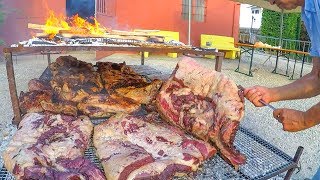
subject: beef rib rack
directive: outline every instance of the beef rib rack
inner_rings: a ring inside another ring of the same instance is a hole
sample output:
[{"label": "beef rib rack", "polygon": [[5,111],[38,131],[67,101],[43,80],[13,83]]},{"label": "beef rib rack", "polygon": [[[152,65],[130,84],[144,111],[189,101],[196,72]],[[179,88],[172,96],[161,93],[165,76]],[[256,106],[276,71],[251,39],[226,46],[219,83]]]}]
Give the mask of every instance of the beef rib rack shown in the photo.
[{"label": "beef rib rack", "polygon": [[165,120],[173,125],[177,126],[203,140],[213,142],[226,161],[237,167],[239,165],[244,164],[246,160],[245,156],[235,149],[233,145],[234,139],[239,126],[240,121],[244,115],[244,106],[243,97],[234,82],[221,73],[207,69],[199,64],[194,60],[190,58],[183,58],[177,65],[169,80],[165,82],[157,96],[156,102],[158,111]]}]

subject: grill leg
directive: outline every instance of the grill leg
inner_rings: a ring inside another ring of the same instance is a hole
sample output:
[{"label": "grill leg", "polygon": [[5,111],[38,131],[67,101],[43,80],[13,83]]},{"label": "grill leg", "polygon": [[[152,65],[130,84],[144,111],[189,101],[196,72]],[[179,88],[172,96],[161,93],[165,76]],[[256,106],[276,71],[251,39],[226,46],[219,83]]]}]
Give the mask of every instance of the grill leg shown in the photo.
[{"label": "grill leg", "polygon": [[224,56],[217,56],[216,58],[215,69],[216,71],[221,72],[223,57]]},{"label": "grill leg", "polygon": [[144,52],[141,52],[141,65],[145,65],[144,64],[145,59]]},{"label": "grill leg", "polygon": [[47,54],[48,66],[51,64],[51,57],[50,53]]},{"label": "grill leg", "polygon": [[304,148],[300,146],[299,146],[297,150],[293,160],[296,164],[296,167],[289,170],[288,171],[284,179],[285,180],[290,180],[291,177],[295,169],[296,168],[302,154]]},{"label": "grill leg", "polygon": [[12,57],[12,53],[5,53],[6,64],[7,76],[8,80],[9,88],[11,99],[14,114],[13,123],[14,125],[18,125],[20,123],[21,119],[21,114],[19,104],[19,100],[17,94],[16,84],[14,72]]}]

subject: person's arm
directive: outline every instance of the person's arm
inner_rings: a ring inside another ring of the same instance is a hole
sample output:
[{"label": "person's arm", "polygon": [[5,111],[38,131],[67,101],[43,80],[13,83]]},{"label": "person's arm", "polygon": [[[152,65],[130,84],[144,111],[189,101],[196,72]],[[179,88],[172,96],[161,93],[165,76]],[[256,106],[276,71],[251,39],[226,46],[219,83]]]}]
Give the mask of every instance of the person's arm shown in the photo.
[{"label": "person's arm", "polygon": [[320,94],[320,57],[315,58],[314,56],[313,61],[313,68],[311,72],[298,80],[290,84],[283,86],[271,88],[260,86],[256,86],[244,89],[244,96],[256,106],[260,107],[265,106],[258,101],[261,99],[268,103],[284,100],[300,99],[312,97]]},{"label": "person's arm", "polygon": [[291,132],[295,132],[307,129],[319,124],[320,124],[320,103],[317,104],[305,112],[291,109],[278,109],[273,112],[274,118],[276,118],[283,126],[283,130]]},{"label": "person's arm", "polygon": [[273,96],[271,100],[272,102],[284,100],[300,99],[313,97],[320,94],[320,58],[318,57],[314,57],[313,60],[313,68],[311,72],[298,80],[290,84],[284,86],[272,88],[270,89],[272,92]]}]

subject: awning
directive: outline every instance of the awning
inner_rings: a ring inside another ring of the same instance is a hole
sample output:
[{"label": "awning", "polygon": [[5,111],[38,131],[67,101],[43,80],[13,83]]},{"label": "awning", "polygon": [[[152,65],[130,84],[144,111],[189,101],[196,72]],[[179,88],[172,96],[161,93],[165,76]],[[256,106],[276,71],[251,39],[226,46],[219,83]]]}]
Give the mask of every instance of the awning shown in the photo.
[{"label": "awning", "polygon": [[[248,4],[260,7],[265,9],[274,10],[272,11],[282,12],[282,9],[279,8],[275,5],[271,5],[268,0],[231,0],[234,1],[244,4]],[[284,13],[294,13],[301,12],[301,7],[298,7],[298,8],[291,10],[283,10]]]}]

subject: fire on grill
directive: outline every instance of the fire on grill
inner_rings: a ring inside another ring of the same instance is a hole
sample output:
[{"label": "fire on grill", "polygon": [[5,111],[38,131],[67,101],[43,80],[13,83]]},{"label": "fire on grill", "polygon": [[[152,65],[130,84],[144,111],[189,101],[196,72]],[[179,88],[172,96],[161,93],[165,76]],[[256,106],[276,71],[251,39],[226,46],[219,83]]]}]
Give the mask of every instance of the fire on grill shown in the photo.
[{"label": "fire on grill", "polygon": [[[88,148],[91,136],[93,133],[93,143],[107,179],[169,179],[175,175],[188,174],[197,171],[204,161],[214,156],[218,150],[229,163],[236,167],[245,163],[245,157],[234,148],[233,142],[244,112],[244,104],[235,83],[219,72],[209,70],[203,67],[193,60],[188,58],[180,61],[169,79],[163,82],[140,75],[124,63],[100,62],[93,64],[78,60],[70,56],[61,56],[47,68],[49,77],[30,80],[28,91],[20,94],[20,107],[25,116],[19,125],[19,129],[13,138],[4,154],[5,166],[16,178],[29,179],[39,178],[46,179],[60,179],[92,177],[103,179],[103,173],[94,165],[84,158],[84,150]],[[88,119],[111,117],[110,119],[94,127]]]},{"label": "fire on grill", "polygon": [[165,41],[165,36],[156,35],[152,35],[152,32],[156,32],[159,30],[145,30],[127,31],[113,30],[104,27],[94,18],[86,20],[76,15],[72,17],[68,18],[61,16],[57,16],[52,12],[50,12],[50,15],[47,19],[45,25],[29,23],[28,28],[33,30],[33,36],[35,37],[27,41],[23,41],[18,44],[28,47],[33,46],[60,45],[107,45],[126,45],[143,47],[144,46],[154,46],[162,48],[170,47],[191,48],[181,42],[172,40],[170,41]]}]

